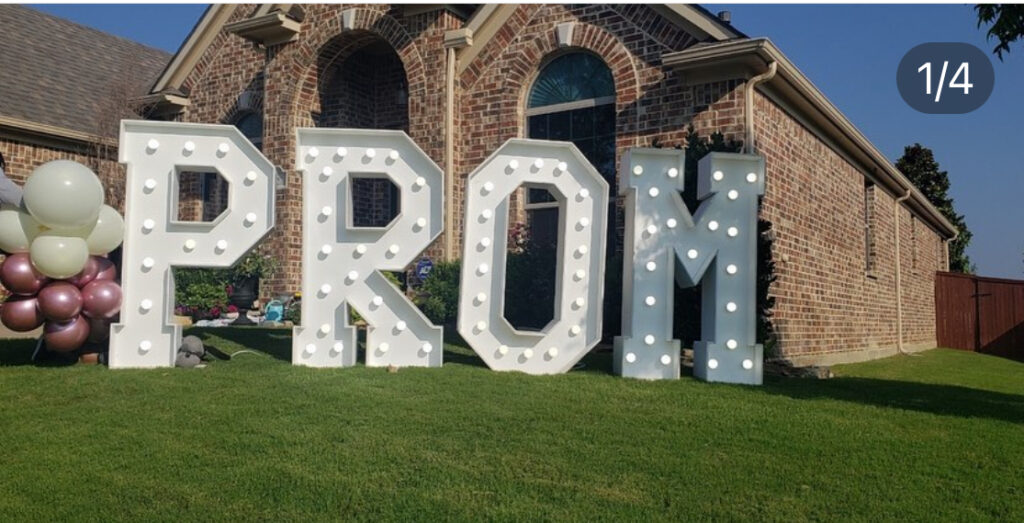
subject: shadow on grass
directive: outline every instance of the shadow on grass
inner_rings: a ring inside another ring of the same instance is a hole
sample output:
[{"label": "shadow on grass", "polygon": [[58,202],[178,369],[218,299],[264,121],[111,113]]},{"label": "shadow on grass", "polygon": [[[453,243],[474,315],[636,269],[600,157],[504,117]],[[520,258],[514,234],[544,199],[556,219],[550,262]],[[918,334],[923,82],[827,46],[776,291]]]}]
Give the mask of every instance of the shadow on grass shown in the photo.
[{"label": "shadow on grass", "polygon": [[875,406],[966,418],[984,418],[1024,424],[1024,396],[951,385],[945,385],[853,377],[843,377],[825,380],[773,377],[766,377],[763,389],[766,393],[802,400],[829,399]]},{"label": "shadow on grass", "polygon": [[[250,350],[261,353],[282,361],[291,362],[292,343],[291,341],[291,329],[277,329],[250,327],[237,327],[233,328],[193,328],[185,331],[184,335],[194,335],[200,338],[207,347],[212,347],[228,354],[232,354],[241,350]],[[218,341],[224,340],[242,347],[226,346]]]},{"label": "shadow on grass", "polygon": [[[75,365],[79,358],[79,352],[65,353],[50,352],[43,349],[36,362],[31,360],[36,347],[37,339],[17,339],[0,339],[0,367],[28,366],[45,367],[65,367]],[[95,345],[87,344],[80,350],[87,352],[96,352],[97,348]]]},{"label": "shadow on grass", "polygon": [[35,365],[31,358],[37,342],[35,339],[0,339],[0,366],[14,366]]}]

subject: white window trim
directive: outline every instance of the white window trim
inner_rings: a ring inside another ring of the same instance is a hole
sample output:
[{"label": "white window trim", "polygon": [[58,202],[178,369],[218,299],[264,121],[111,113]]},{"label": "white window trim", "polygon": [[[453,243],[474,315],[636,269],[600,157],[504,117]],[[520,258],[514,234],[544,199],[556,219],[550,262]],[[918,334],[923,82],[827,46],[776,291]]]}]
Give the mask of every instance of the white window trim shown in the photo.
[{"label": "white window trim", "polygon": [[611,104],[615,102],[615,95],[581,100],[531,108],[527,109],[525,113],[527,117],[554,113],[594,107]]}]

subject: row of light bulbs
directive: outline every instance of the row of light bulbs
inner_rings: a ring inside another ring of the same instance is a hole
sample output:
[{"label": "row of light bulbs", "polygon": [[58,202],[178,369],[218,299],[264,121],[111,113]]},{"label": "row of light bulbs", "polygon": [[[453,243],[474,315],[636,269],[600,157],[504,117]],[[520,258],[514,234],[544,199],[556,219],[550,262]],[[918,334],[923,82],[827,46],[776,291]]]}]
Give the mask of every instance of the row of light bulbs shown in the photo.
[{"label": "row of light bulbs", "polygon": [[[157,179],[149,178],[143,182],[143,192],[148,195],[158,187]],[[185,156],[191,156],[196,150],[196,143],[188,139],[183,145],[181,153]],[[160,142],[154,138],[150,138],[146,144],[146,149],[149,154],[155,153],[160,147]],[[154,219],[143,219],[142,228],[143,233],[148,234],[154,230],[156,225]],[[140,310],[145,314],[153,309],[153,301],[149,299],[142,299],[139,305]],[[250,227],[256,223],[258,217],[256,213],[250,212],[244,216],[244,223],[246,227]],[[217,155],[222,156],[226,155],[232,150],[228,142],[221,142],[217,147]],[[227,250],[228,244],[226,240],[222,239],[215,242],[215,252],[220,255]],[[184,252],[194,252],[198,243],[193,239],[186,239],[183,245]],[[155,260],[151,257],[145,257],[142,261],[142,269],[147,272],[155,266]],[[144,354],[149,352],[152,348],[152,341],[143,339],[139,344],[139,351]],[[253,170],[246,173],[246,182],[250,184],[256,181],[259,176]]]},{"label": "row of light bulbs", "polygon": [[[725,310],[731,314],[739,308],[735,302],[726,302]],[[647,296],[644,301],[645,305],[652,308],[658,302],[654,296]],[[653,346],[656,341],[656,336],[649,334],[644,337],[644,343],[649,346]],[[727,275],[735,275],[738,271],[737,265],[729,264],[725,268]],[[645,231],[651,237],[658,232],[658,227],[654,224],[649,224]],[[672,179],[679,177],[679,170],[674,167],[666,171],[667,176]],[[686,254],[687,258],[694,260],[700,255],[697,249],[689,249]],[[735,339],[728,339],[725,346],[730,350],[736,349],[739,345]],[[626,363],[635,363],[637,359],[636,353],[630,352],[625,355]],[[672,364],[673,358],[667,354],[661,356],[660,362],[667,366]],[[724,179],[724,173],[718,169],[712,175],[713,180],[719,182]],[[746,179],[747,183],[756,183],[758,179],[757,173],[747,173]],[[734,189],[727,192],[727,199],[734,201],[738,199],[739,193]],[[642,176],[644,172],[643,166],[637,164],[632,171],[634,176]],[[710,220],[707,225],[708,229],[713,232],[719,229],[718,221]],[[657,263],[652,260],[646,263],[645,268],[650,272],[657,270]],[[735,227],[729,227],[726,232],[728,237],[737,237],[739,230]],[[753,368],[753,361],[746,358],[741,364],[744,369],[749,370]],[[659,196],[660,192],[657,187],[651,187],[648,191],[648,195],[653,198]],[[712,357],[707,364],[709,369],[715,370],[718,366],[718,361]],[[670,229],[674,229],[678,224],[675,219],[670,218],[666,222],[666,226]]]},{"label": "row of light bulbs", "polygon": [[[520,167],[518,159],[512,159],[506,165],[505,173],[512,174]],[[566,162],[558,162],[554,170],[555,176],[568,172],[568,166]],[[493,211],[489,208],[481,211],[479,217],[481,222],[485,222],[493,218]],[[495,187],[492,182],[488,181],[481,186],[481,194],[486,195],[494,191]],[[577,201],[583,201],[590,197],[588,188],[582,188],[576,193]],[[531,348],[526,348],[520,353],[523,361],[532,359],[536,352]],[[589,253],[588,245],[581,244],[574,251],[578,258]],[[552,359],[558,356],[560,348],[553,346],[544,351],[547,357]],[[578,297],[572,302],[573,307],[578,310],[583,308],[587,302],[584,297]],[[491,267],[485,262],[477,266],[477,274],[481,276],[486,275]],[[577,269],[572,276],[577,281],[584,281],[587,272],[583,269]],[[474,329],[478,334],[487,329],[487,321],[481,320],[474,325]],[[545,164],[544,159],[536,158],[531,164],[532,169],[539,170],[543,168]],[[487,299],[486,293],[480,291],[475,298],[476,305],[482,305]],[[573,324],[570,328],[570,335],[577,336],[582,333],[582,326]],[[589,226],[590,222],[589,218],[583,216],[577,223],[580,230]],[[509,349],[507,345],[501,344],[497,352],[499,358],[508,354]],[[491,238],[485,237],[480,240],[479,245],[486,250],[492,243]]]},{"label": "row of light bulbs", "polygon": [[[352,256],[357,259],[366,253],[368,249],[365,244],[356,244]],[[349,155],[346,147],[339,147],[335,150],[334,161],[339,161]],[[346,283],[351,284],[359,280],[359,271],[351,270],[346,275]],[[327,181],[334,173],[334,169],[330,166],[324,166],[320,173],[323,180]],[[319,289],[321,297],[326,297],[333,290],[331,284],[325,283]],[[333,247],[330,243],[321,246],[320,253],[326,257],[333,253]],[[434,348],[430,342],[424,342],[421,346],[421,352],[424,356],[432,352]],[[372,148],[366,148],[363,153],[363,158],[372,159],[377,156],[377,151]],[[307,155],[312,159],[316,159],[320,154],[319,148],[312,147],[307,150]],[[383,296],[375,295],[371,300],[372,307],[380,307],[383,303]],[[400,246],[396,244],[391,244],[386,251],[392,256],[397,255],[400,251]],[[325,205],[320,211],[320,215],[327,217],[333,216],[333,208]],[[416,229],[423,229],[427,224],[426,217],[418,217],[415,223]],[[323,336],[330,334],[331,330],[330,324],[325,323],[320,326],[319,333]],[[332,348],[332,353],[336,355],[341,353],[344,348],[344,343],[336,342]],[[378,352],[384,354],[390,350],[390,345],[386,342],[381,342],[377,347]],[[387,157],[390,161],[397,161],[400,157],[399,150],[390,150]],[[316,353],[317,348],[315,344],[311,343],[305,346],[305,353],[310,356]],[[398,332],[403,332],[408,328],[405,321],[399,320],[394,327]],[[419,175],[414,181],[415,187],[425,187],[426,179]]]}]

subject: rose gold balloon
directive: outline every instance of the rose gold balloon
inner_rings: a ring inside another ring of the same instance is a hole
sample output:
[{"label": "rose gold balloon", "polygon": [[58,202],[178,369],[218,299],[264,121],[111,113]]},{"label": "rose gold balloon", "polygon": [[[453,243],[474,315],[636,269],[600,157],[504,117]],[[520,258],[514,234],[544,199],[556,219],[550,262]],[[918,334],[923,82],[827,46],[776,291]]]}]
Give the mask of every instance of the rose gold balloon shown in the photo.
[{"label": "rose gold balloon", "polygon": [[9,254],[0,267],[0,283],[12,293],[22,295],[34,295],[51,280],[35,269],[32,264],[28,253]]},{"label": "rose gold balloon", "polygon": [[112,318],[119,313],[121,304],[122,296],[120,285],[114,281],[104,280],[96,280],[82,288],[82,295],[84,303],[82,312],[86,317],[107,319]]},{"label": "rose gold balloon", "polygon": [[87,339],[90,333],[88,321],[80,315],[68,322],[47,322],[43,336],[47,349],[57,352],[69,352],[77,349],[82,346]]},{"label": "rose gold balloon", "polygon": [[90,334],[88,338],[88,342],[97,344],[105,342],[109,339],[109,331],[112,320],[97,318],[87,318],[90,328]]},{"label": "rose gold balloon", "polygon": [[112,281],[117,279],[118,272],[116,267],[109,259],[97,256],[90,257],[96,261],[98,271],[95,280],[101,280]]},{"label": "rose gold balloon", "polygon": [[37,301],[35,297],[11,297],[0,306],[0,320],[5,326],[13,331],[20,332],[25,332],[33,330],[41,326],[45,319],[38,307]]},{"label": "rose gold balloon", "polygon": [[99,266],[98,257],[90,256],[81,272],[65,280],[80,289],[95,279],[98,275],[100,266]]},{"label": "rose gold balloon", "polygon": [[39,309],[49,321],[63,322],[70,321],[82,312],[84,300],[82,292],[72,284],[62,281],[57,281],[45,286],[38,294]]}]

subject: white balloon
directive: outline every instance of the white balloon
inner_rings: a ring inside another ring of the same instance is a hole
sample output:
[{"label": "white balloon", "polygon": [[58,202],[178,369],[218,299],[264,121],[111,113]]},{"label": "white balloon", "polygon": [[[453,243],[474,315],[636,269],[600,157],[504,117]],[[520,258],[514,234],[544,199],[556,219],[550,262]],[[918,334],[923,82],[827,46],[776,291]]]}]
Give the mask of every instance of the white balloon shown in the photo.
[{"label": "white balloon", "polygon": [[84,267],[89,257],[88,247],[84,238],[48,235],[44,233],[38,237],[32,242],[29,253],[32,264],[40,272],[54,279],[60,279],[67,278],[79,273]]},{"label": "white balloon", "polygon": [[17,206],[3,204],[0,208],[0,250],[10,253],[28,252],[32,241],[42,232],[47,229],[29,214]]},{"label": "white balloon", "polygon": [[117,210],[108,205],[103,205],[100,210],[99,216],[95,226],[86,238],[86,240],[90,254],[97,255],[107,254],[115,249],[122,243],[124,236],[124,222],[122,217]]},{"label": "white balloon", "polygon": [[56,228],[47,228],[43,226],[45,230],[41,235],[53,236],[74,237],[85,239],[91,234],[95,226],[95,222],[86,226],[73,228],[66,228],[62,227]]},{"label": "white balloon", "polygon": [[76,229],[92,226],[97,219],[104,198],[103,189],[98,177],[86,166],[70,160],[56,160],[44,164],[34,170],[24,185],[24,202],[27,209],[40,223],[55,229]]}]

